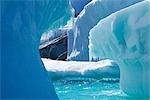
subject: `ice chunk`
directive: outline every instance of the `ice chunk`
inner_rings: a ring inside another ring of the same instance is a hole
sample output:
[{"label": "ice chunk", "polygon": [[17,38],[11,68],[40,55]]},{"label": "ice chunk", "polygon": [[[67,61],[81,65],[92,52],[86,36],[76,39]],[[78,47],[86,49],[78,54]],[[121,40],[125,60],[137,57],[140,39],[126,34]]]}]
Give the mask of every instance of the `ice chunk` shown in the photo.
[{"label": "ice chunk", "polygon": [[74,28],[70,31],[68,32],[69,36],[68,41],[68,59],[73,60],[89,60],[89,55],[88,57],[89,52],[88,48],[89,42],[88,38],[90,29],[94,27],[98,22],[98,21],[115,12],[123,8],[127,7],[140,1],[143,1],[141,0],[107,0],[94,0],[90,2],[90,3],[85,6],[83,10],[77,18]]},{"label": "ice chunk", "polygon": [[89,48],[89,55],[90,59],[97,58],[108,58],[116,60],[119,65],[120,69],[120,80],[121,88],[125,93],[136,96],[150,96],[150,35],[150,1],[144,1],[119,11],[102,20],[92,29],[91,28],[89,39],[90,39]]},{"label": "ice chunk", "polygon": [[43,64],[44,62],[45,67],[49,73],[51,77],[55,79],[72,77],[76,77],[93,78],[99,79],[104,78],[119,78],[120,74],[119,67],[114,61],[108,59],[96,62],[88,62],[72,61],[57,61],[44,58],[42,58]]},{"label": "ice chunk", "polygon": [[70,20],[69,3],[67,0],[34,0],[28,1],[24,0],[18,1],[20,0],[3,0],[0,2],[1,8],[1,36],[3,37],[0,37],[1,41],[1,55],[0,59],[1,63],[0,62],[1,68],[1,88],[0,86],[1,92],[1,98],[4,99],[51,99],[56,100],[58,99],[55,93],[51,80],[48,80],[47,74],[42,64],[40,57],[38,48],[41,34],[42,33],[49,28],[60,27],[60,25],[63,25],[67,23],[67,20]]}]

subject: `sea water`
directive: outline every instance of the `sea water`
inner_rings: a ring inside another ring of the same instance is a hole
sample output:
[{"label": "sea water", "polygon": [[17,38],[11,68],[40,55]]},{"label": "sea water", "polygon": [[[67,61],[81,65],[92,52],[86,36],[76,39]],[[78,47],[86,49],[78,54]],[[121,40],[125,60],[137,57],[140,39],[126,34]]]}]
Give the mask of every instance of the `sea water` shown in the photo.
[{"label": "sea water", "polygon": [[60,100],[140,100],[147,100],[146,98],[142,98],[136,97],[138,98],[132,97],[131,97],[122,92],[119,86],[119,79],[103,79],[99,80],[87,78],[67,78],[69,79],[64,79],[56,80],[52,81],[55,83],[53,83],[57,94]]}]

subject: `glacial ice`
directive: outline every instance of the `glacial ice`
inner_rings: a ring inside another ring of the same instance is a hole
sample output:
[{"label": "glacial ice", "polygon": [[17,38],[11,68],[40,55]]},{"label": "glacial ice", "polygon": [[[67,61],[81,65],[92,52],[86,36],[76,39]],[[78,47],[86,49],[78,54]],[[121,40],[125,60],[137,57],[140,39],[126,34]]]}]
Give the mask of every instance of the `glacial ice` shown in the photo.
[{"label": "glacial ice", "polygon": [[107,78],[119,78],[120,74],[119,66],[113,61],[108,59],[96,62],[89,62],[73,61],[60,61],[52,60],[44,58],[42,58],[42,60],[46,69],[50,75],[51,78],[56,79],[63,78],[67,78],[72,77],[70,78],[76,77],[76,78],[80,77],[87,78],[94,78],[98,79]]},{"label": "glacial ice", "polygon": [[[121,87],[125,93],[132,95],[141,96],[150,96],[150,83],[149,79],[150,67],[150,43],[149,45],[150,21],[149,17],[150,15],[150,3],[148,0],[137,4],[136,3],[143,0],[116,0],[94,0],[88,4],[77,18],[74,28],[69,30],[68,35],[69,36],[68,43],[69,43],[68,50],[68,59],[73,60],[82,60],[97,59],[110,58],[116,60],[120,67],[121,73]],[[1,45],[1,54],[0,61],[2,67],[1,70],[1,95],[2,99],[22,99],[20,98],[29,99],[58,99],[56,95],[52,84],[50,79],[48,79],[46,71],[41,61],[38,48],[39,48],[40,39],[41,33],[42,33],[55,28],[61,27],[67,23],[67,20],[69,20],[71,15],[68,0],[45,0],[41,1],[37,0],[32,0],[28,1],[22,0],[21,2],[16,0],[14,1],[2,0],[1,3]],[[102,75],[107,76],[119,77],[119,71],[118,66],[114,65],[111,60],[105,60],[98,62],[56,62],[50,61],[50,63],[57,64],[50,69],[46,67],[47,70],[53,70],[52,74],[57,74],[57,77],[76,76],[77,74],[72,75],[72,71],[74,73],[78,72],[78,76],[87,77],[101,78]],[[44,59],[46,66],[52,66],[48,65],[50,60]],[[62,64],[60,69],[57,69],[56,65],[59,65]],[[88,38],[88,34],[90,34],[90,44]],[[128,8],[124,8],[134,4],[136,4]],[[83,4],[80,9],[79,12],[83,9]],[[58,73],[63,70],[66,73]],[[75,65],[78,65],[77,70]],[[121,9],[124,10],[117,11]],[[110,16],[108,15],[113,14]]]},{"label": "glacial ice", "polygon": [[75,60],[88,61],[89,59],[89,52],[88,48],[89,42],[88,38],[90,29],[94,27],[98,22],[98,21],[115,12],[126,7],[127,7],[140,1],[143,1],[141,0],[107,0],[92,0],[91,2],[86,5],[80,14],[77,18],[74,25],[73,29],[68,32],[68,60]]},{"label": "glacial ice", "polygon": [[133,96],[150,96],[150,35],[150,1],[146,0],[146,1],[141,2],[124,9],[121,10],[103,19],[93,28],[91,30],[89,34],[90,43],[89,44],[89,58],[92,59],[101,58],[99,59],[108,58],[115,60],[120,67],[120,81],[121,89],[126,93]]},{"label": "glacial ice", "polygon": [[17,0],[11,1],[13,0],[2,0],[0,5],[1,5],[1,40],[1,55],[0,59],[1,63],[1,94],[1,98],[4,99],[51,99],[56,100],[58,99],[53,86],[50,79],[48,79],[46,71],[43,66],[40,57],[38,47],[39,46],[41,33],[42,33],[50,28],[57,28],[61,26],[59,25],[65,25],[70,18],[71,12],[70,14],[69,3],[67,0],[29,0],[31,1],[21,0],[22,1]]}]

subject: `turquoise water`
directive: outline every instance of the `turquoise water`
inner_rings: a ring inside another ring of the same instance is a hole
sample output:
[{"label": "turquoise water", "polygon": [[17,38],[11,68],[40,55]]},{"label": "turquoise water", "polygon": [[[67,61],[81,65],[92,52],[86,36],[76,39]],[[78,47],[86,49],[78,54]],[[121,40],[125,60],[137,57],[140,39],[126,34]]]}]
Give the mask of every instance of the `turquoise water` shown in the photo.
[{"label": "turquoise water", "polygon": [[56,92],[60,100],[121,100],[139,100],[139,99],[142,100],[145,98],[136,98],[130,97],[125,94],[120,90],[119,85],[119,79],[104,79],[100,80],[90,79],[76,78],[72,78],[70,79],[66,79],[58,80],[54,81],[54,84]]}]

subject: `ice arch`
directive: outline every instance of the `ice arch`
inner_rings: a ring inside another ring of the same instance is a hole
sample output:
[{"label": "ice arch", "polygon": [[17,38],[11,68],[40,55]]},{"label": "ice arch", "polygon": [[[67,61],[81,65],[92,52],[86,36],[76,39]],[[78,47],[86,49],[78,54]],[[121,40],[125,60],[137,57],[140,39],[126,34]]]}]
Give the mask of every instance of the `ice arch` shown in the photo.
[{"label": "ice arch", "polygon": [[30,0],[28,1],[24,0],[18,1],[20,0],[11,1],[13,0],[2,0],[1,3],[1,50],[1,64],[2,68],[1,73],[1,95],[3,99],[37,99],[35,98],[42,99],[58,99],[55,93],[53,86],[47,76],[46,72],[41,62],[38,49],[39,44],[40,36],[42,32],[49,28],[59,27],[59,25],[61,25],[65,24],[70,17],[69,4],[70,3],[66,0]]},{"label": "ice arch", "polygon": [[150,98],[150,16],[150,1],[145,1],[138,3],[115,13],[102,20],[92,29],[91,28],[89,39],[90,39],[89,50],[89,55],[90,59],[99,57],[102,58],[110,58],[116,60],[120,67],[120,81],[121,89],[126,93],[133,96],[149,96]]},{"label": "ice arch", "polygon": [[143,0],[109,0],[92,0],[91,2],[86,5],[80,14],[75,22],[73,29],[68,32],[68,59],[71,60],[88,61],[89,59],[89,50],[88,48],[89,42],[88,38],[90,29],[92,29],[99,21],[100,20],[119,10],[125,8]]}]

